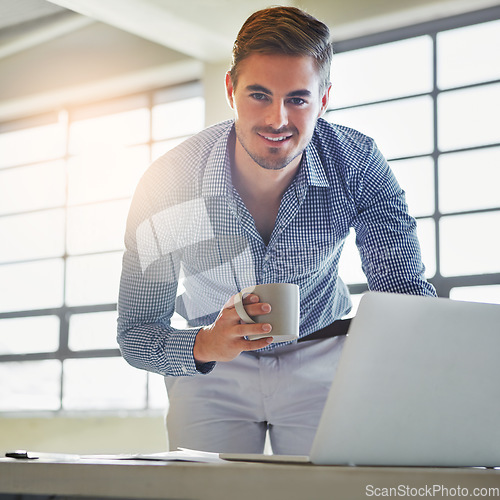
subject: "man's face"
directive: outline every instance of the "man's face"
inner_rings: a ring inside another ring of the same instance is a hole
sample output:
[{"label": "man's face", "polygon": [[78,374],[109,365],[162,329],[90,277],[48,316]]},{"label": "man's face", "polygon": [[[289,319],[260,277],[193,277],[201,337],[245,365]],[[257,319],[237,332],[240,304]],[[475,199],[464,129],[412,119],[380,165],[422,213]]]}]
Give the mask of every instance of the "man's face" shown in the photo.
[{"label": "man's face", "polygon": [[278,170],[290,165],[297,166],[300,162],[301,156],[311,139],[318,117],[322,115],[328,104],[329,88],[320,94],[320,81],[314,59],[308,56],[297,56],[254,54],[241,61],[239,68],[237,86],[233,86],[229,73],[226,76],[226,89],[229,102],[235,113],[236,143],[236,156],[241,153],[240,158],[250,159],[265,169]]}]

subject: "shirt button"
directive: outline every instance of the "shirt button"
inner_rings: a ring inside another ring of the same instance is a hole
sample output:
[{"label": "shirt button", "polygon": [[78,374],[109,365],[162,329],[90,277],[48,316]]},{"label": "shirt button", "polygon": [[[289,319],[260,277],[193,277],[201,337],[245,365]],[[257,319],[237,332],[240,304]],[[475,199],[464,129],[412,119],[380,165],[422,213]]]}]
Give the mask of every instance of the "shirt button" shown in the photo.
[{"label": "shirt button", "polygon": [[187,373],[187,368],[183,365],[181,368],[181,369],[183,373]]},{"label": "shirt button", "polygon": [[264,256],[264,261],[268,262],[267,261],[269,260],[270,256],[271,255],[267,254]]}]

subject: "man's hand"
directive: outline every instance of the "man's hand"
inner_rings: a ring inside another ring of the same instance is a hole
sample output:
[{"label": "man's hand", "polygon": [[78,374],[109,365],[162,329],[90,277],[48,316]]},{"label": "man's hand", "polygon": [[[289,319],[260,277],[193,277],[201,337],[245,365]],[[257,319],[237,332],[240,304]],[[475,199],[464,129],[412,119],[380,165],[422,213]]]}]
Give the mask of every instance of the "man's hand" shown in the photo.
[{"label": "man's hand", "polygon": [[[234,307],[234,296],[225,305],[212,325],[201,328],[197,335],[193,350],[194,359],[201,363],[213,361],[229,361],[237,357],[241,352],[260,349],[272,342],[272,336],[256,340],[248,340],[243,337],[258,334],[266,334],[271,332],[271,325],[267,323],[246,324],[242,323]],[[260,303],[257,295],[251,294],[242,301],[248,314],[252,316],[270,313],[271,307],[268,303]]]}]

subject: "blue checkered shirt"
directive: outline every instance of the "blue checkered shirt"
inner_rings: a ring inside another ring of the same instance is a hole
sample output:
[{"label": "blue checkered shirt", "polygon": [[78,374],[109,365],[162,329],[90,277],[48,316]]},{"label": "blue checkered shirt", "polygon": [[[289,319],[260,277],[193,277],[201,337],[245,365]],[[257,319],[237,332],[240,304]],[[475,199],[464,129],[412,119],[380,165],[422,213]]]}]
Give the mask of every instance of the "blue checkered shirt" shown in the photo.
[{"label": "blue checkered shirt", "polygon": [[[404,194],[373,140],[352,129],[330,124],[320,118],[310,143],[304,152],[300,170],[284,195],[270,240],[266,245],[256,228],[252,217],[232,184],[228,145],[234,126],[232,121],[224,122],[203,131],[161,157],[148,170],[138,185],[128,217],[119,300],[118,339],[123,356],[133,366],[165,375],[191,375],[212,370],[214,363],[198,365],[193,358],[193,346],[199,327],[212,323],[228,299],[243,288],[254,284],[278,282],[296,283],[300,288],[300,336],[305,336],[346,315],[351,307],[349,293],[338,273],[339,258],[350,228],[354,228],[364,272],[371,290],[435,296],[435,289],[425,280],[415,221],[408,213]],[[187,320],[187,328],[175,328],[170,324],[174,311]],[[278,343],[264,349],[273,349]]]}]

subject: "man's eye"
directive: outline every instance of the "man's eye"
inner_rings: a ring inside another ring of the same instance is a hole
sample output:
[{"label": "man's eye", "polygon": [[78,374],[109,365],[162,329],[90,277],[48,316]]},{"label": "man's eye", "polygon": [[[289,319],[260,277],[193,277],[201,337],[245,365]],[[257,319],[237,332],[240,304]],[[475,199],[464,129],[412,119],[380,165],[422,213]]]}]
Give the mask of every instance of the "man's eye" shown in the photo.
[{"label": "man's eye", "polygon": [[252,96],[251,97],[256,100],[266,100],[268,96],[262,93],[254,93],[250,95]]},{"label": "man's eye", "polygon": [[306,102],[304,99],[300,98],[292,98],[288,101],[292,104],[295,105],[300,106],[306,103]]}]

